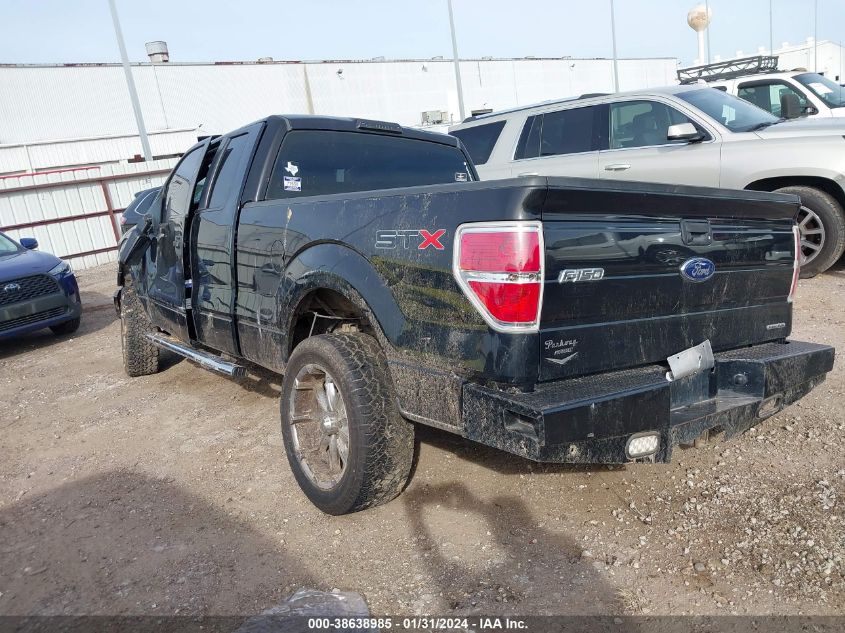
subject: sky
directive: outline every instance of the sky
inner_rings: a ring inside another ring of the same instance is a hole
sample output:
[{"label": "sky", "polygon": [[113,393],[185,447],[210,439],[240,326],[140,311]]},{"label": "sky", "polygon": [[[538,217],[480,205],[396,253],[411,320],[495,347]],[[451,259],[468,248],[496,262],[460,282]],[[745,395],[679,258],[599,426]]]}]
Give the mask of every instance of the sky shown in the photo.
[{"label": "sky", "polygon": [[[365,59],[380,56],[392,59],[451,57],[447,0],[363,0],[358,2],[337,0],[116,0],[130,60],[147,61],[144,42],[163,39],[168,43],[171,61],[253,61],[266,55],[278,60]],[[522,2],[511,0],[453,0],[460,57],[610,57],[612,50],[610,30],[610,0],[545,0]],[[66,63],[119,62],[119,57],[107,0],[2,0],[0,7],[0,63]],[[686,25],[686,15],[695,0],[615,0],[618,56],[623,57],[676,57],[684,64],[691,64],[697,53],[695,33]],[[713,18],[710,33],[711,55],[733,56],[739,49],[750,55],[769,43],[769,0],[709,0]],[[845,42],[845,0],[772,0],[774,48],[786,41],[796,45],[814,34],[813,5],[818,1],[818,38]]]}]

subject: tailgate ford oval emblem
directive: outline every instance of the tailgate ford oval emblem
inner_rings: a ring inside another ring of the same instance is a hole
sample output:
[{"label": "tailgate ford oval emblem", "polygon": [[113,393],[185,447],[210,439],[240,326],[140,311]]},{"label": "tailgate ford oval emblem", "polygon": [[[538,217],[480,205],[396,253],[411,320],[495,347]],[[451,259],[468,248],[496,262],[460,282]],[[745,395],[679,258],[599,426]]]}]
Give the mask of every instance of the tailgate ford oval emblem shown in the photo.
[{"label": "tailgate ford oval emblem", "polygon": [[694,282],[702,282],[708,280],[715,274],[716,268],[714,262],[706,258],[692,258],[685,261],[680,267],[680,272],[683,277]]}]

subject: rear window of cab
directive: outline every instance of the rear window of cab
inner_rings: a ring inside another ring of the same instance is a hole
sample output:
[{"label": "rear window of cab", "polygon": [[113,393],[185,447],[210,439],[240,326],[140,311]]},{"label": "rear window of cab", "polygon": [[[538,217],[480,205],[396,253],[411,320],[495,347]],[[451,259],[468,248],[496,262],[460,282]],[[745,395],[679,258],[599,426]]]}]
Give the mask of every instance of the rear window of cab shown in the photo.
[{"label": "rear window of cab", "polygon": [[457,146],[417,139],[375,134],[341,131],[295,130],[286,134],[276,158],[265,199],[294,198],[375,190],[473,181],[473,173],[464,153]]}]

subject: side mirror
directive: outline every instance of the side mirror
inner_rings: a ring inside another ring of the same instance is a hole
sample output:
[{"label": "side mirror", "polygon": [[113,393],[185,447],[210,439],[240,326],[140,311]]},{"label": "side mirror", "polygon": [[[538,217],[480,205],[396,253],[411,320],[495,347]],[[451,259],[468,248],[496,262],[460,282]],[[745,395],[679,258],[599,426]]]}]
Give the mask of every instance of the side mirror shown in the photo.
[{"label": "side mirror", "polygon": [[680,123],[668,127],[667,134],[667,140],[672,141],[683,141],[694,142],[702,140],[703,136],[699,130],[691,123]]},{"label": "side mirror", "polygon": [[793,93],[785,92],[780,96],[781,116],[786,119],[793,119],[798,118],[804,114],[804,109],[800,104],[798,96]]},{"label": "side mirror", "polygon": [[39,245],[37,239],[29,237],[25,237],[20,239],[20,245],[29,250],[36,250]]}]

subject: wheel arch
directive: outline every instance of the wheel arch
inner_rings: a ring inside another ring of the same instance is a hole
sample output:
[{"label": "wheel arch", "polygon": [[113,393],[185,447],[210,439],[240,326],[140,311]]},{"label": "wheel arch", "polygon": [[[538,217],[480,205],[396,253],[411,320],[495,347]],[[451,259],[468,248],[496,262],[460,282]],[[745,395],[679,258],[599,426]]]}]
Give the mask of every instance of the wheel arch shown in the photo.
[{"label": "wheel arch", "polygon": [[[279,313],[284,320],[279,326],[286,335],[286,344],[283,353],[286,361],[296,346],[311,335],[324,333],[330,329],[332,319],[347,323],[358,322],[358,330],[371,334],[382,344],[396,345],[405,323],[405,318],[385,280],[364,256],[350,248],[336,243],[324,243],[306,249],[291,260],[288,266],[279,291],[280,305]],[[331,318],[313,317],[315,312],[330,314]]]},{"label": "wheel arch", "polygon": [[755,180],[744,187],[748,190],[771,192],[785,187],[794,186],[805,186],[818,189],[830,195],[845,209],[845,192],[841,186],[834,180],[820,176],[779,176]]}]

